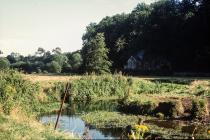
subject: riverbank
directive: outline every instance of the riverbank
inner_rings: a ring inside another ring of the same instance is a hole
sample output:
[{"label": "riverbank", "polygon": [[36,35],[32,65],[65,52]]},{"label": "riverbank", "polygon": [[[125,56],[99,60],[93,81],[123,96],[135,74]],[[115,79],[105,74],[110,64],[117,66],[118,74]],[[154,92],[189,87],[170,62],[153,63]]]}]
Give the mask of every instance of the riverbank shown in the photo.
[{"label": "riverbank", "polygon": [[38,116],[43,113],[50,112],[58,109],[60,104],[59,102],[60,96],[55,84],[55,86],[51,86],[53,87],[42,88],[39,83],[32,83],[29,81],[24,79],[21,74],[15,71],[11,70],[5,71],[0,71],[0,123],[0,139],[47,139],[71,139],[76,138],[73,134],[69,133],[65,133],[60,131],[54,131],[53,126],[51,125],[44,125],[39,122]]},{"label": "riverbank", "polygon": [[126,137],[125,130],[126,126],[130,125],[134,128],[138,123],[139,118],[143,119],[143,124],[141,124],[145,126],[150,130],[146,133],[144,138],[151,139],[192,139],[192,137],[196,138],[197,139],[208,139],[210,138],[208,134],[207,133],[208,128],[209,129],[210,125],[205,125],[201,123],[189,122],[188,121],[168,120],[158,119],[154,117],[137,115],[133,115],[125,114],[118,112],[98,111],[94,111],[96,112],[92,112],[85,114],[84,113],[81,117],[84,121],[92,127],[94,127],[100,129],[113,129],[113,128],[122,130],[121,133],[122,133],[121,137]]},{"label": "riverbank", "polygon": [[[34,116],[57,109],[60,107],[55,103],[60,101],[61,95],[65,85],[65,83],[70,81],[72,83],[71,96],[71,100],[78,104],[76,106],[73,102],[69,102],[69,109],[70,114],[82,115],[82,119],[91,126],[101,129],[108,129],[112,130],[117,129],[123,130],[126,125],[135,124],[138,117],[142,117],[145,118],[145,123],[150,129],[148,136],[166,138],[192,138],[193,131],[195,130],[195,138],[208,138],[207,131],[210,126],[208,124],[209,111],[210,83],[208,79],[204,79],[198,80],[194,79],[166,78],[161,79],[161,78],[150,79],[145,78],[129,77],[121,75],[104,75],[98,76],[94,75],[72,76],[49,76],[23,75],[23,80],[17,79],[14,75],[8,79],[13,83],[5,83],[10,85],[6,88],[1,87],[6,96],[7,92],[12,94],[4,98],[8,103],[6,106],[2,104],[4,109],[2,112],[9,113],[11,109],[14,105],[12,101],[17,98],[19,102],[15,104],[20,104],[29,115]],[[20,88],[19,83],[21,83],[21,87],[23,87],[24,91]],[[203,133],[196,133],[199,129]],[[192,131],[183,131],[186,129],[190,129]],[[83,133],[83,129],[79,132]],[[171,124],[169,126],[165,124]],[[85,124],[81,127],[83,128]]]}]

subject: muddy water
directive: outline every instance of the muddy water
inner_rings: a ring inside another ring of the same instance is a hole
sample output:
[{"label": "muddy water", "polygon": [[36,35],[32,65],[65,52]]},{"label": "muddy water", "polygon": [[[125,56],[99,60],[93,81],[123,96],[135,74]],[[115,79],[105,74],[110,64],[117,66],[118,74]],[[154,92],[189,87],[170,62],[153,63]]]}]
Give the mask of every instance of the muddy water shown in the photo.
[{"label": "muddy water", "polygon": [[[88,131],[88,132],[85,136],[86,138],[99,139],[117,139],[121,137],[122,133],[122,129],[98,129],[88,126],[86,126],[86,123],[80,118],[80,114],[82,114],[88,112],[100,110],[113,111],[117,111],[117,102],[115,101],[109,101],[107,102],[103,101],[99,101],[94,103],[89,104],[87,103],[83,103],[71,104],[70,107],[63,111],[62,115],[59,122],[58,129],[68,132],[72,132],[80,137],[84,137],[84,132]],[[179,132],[189,136],[191,136],[192,133],[197,134],[205,134],[209,126],[210,129],[210,125],[195,124],[188,121],[166,120],[160,120],[156,119],[154,120],[145,120],[145,123],[148,124],[158,126],[158,127],[166,129],[179,130]],[[50,114],[46,114],[41,117],[40,120],[43,123],[47,123],[51,122],[55,123],[57,115],[56,113],[52,113]],[[179,134],[180,136],[183,134]]]}]

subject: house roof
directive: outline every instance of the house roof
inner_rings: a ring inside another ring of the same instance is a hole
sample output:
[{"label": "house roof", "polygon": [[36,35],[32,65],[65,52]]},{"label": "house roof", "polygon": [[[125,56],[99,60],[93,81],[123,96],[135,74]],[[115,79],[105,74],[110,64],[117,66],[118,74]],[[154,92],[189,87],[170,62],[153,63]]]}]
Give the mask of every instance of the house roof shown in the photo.
[{"label": "house roof", "polygon": [[143,60],[144,54],[144,50],[143,50],[141,51],[140,51],[135,55],[134,56],[135,59],[138,60]]}]

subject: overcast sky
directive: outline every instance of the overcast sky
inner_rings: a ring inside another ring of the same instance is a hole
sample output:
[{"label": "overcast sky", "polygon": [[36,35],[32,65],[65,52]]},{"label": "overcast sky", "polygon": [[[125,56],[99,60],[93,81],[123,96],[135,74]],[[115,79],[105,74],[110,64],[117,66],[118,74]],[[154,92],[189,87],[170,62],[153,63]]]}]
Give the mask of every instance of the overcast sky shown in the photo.
[{"label": "overcast sky", "polygon": [[85,31],[85,27],[91,22],[99,22],[103,17],[107,16],[111,16],[118,13],[127,13],[131,11],[138,3],[144,2],[149,3],[155,0],[0,0],[0,48],[4,53],[4,55],[8,55],[12,52],[17,52],[23,54],[23,55],[34,54],[38,47],[42,47],[47,50],[51,50],[56,47],[61,47],[63,52],[71,52],[82,48],[82,40],[81,38]]}]

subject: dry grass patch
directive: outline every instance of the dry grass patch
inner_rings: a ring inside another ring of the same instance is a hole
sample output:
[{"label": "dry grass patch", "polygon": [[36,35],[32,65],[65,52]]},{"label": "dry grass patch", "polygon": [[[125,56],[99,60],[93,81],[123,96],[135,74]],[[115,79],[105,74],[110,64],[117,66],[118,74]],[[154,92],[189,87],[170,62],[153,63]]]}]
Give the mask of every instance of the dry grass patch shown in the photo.
[{"label": "dry grass patch", "polygon": [[40,75],[30,74],[26,74],[22,76],[26,77],[24,78],[27,79],[33,82],[54,82],[58,81],[62,82],[66,82],[70,80],[73,80],[78,79],[82,76],[67,76],[51,75]]}]

